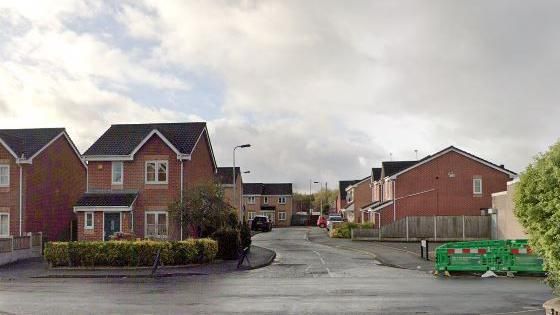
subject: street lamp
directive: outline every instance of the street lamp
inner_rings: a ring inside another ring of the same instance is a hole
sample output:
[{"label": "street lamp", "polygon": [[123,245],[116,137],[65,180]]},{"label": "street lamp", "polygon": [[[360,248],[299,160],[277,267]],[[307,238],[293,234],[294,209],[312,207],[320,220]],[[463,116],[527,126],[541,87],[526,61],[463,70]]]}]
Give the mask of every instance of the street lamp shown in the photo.
[{"label": "street lamp", "polygon": [[[234,147],[233,150],[233,203],[235,206],[236,202],[236,172],[235,157],[235,153],[238,148],[247,148],[251,147],[251,144],[242,144],[244,145],[239,145]],[[239,210],[241,213],[241,199],[240,202],[240,206]]]},{"label": "street lamp", "polygon": [[[319,211],[322,216],[323,201],[323,197],[322,199],[321,196],[319,196],[320,200],[320,211]],[[318,181],[314,181],[313,183],[315,184],[319,184],[320,186],[320,192],[322,192],[323,187],[322,183]]]}]

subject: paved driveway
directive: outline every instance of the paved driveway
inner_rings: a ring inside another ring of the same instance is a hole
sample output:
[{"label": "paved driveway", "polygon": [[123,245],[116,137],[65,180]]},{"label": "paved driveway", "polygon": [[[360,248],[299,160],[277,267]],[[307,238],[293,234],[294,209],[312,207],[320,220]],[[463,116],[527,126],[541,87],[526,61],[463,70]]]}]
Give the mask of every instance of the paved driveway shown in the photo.
[{"label": "paved driveway", "polygon": [[251,314],[315,313],[320,314],[358,313],[401,314],[479,314],[530,311],[522,314],[531,314],[545,301],[551,297],[550,290],[537,278],[496,279],[462,278],[450,279],[436,278],[424,272],[400,269],[377,265],[374,259],[369,255],[311,242],[306,239],[307,228],[288,228],[260,234],[254,237],[255,245],[274,249],[277,253],[277,260],[271,266],[261,269],[216,275],[160,279],[60,280],[41,280],[19,279],[0,283],[0,313],[152,313],[213,314],[228,313]]}]

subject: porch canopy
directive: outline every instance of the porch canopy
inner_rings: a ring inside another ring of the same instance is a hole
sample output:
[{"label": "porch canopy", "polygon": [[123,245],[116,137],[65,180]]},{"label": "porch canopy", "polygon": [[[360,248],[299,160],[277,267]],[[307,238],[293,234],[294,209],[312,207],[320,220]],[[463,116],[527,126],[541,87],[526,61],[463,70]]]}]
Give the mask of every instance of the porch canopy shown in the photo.
[{"label": "porch canopy", "polygon": [[87,193],[83,194],[74,207],[74,212],[87,211],[100,211],[123,212],[132,211],[135,202],[138,196],[138,192],[104,192],[102,193],[97,192],[93,193]]}]

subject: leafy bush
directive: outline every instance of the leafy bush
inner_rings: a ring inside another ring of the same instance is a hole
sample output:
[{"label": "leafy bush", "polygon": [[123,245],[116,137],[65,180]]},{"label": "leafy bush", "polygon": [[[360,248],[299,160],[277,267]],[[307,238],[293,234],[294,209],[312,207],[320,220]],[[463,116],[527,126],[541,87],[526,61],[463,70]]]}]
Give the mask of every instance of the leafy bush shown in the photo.
[{"label": "leafy bush", "polygon": [[248,222],[244,222],[241,226],[240,232],[241,244],[241,248],[243,249],[247,247],[250,247],[252,242],[251,239],[251,230],[249,225]]},{"label": "leafy bush", "polygon": [[44,252],[45,259],[54,267],[59,266],[65,266],[69,264],[68,246],[69,242],[52,242],[48,243],[47,242]]},{"label": "leafy bush", "polygon": [[351,238],[351,229],[359,228],[359,224],[349,222],[345,222],[338,225],[330,231],[330,237],[335,238]]},{"label": "leafy bush", "polygon": [[239,250],[241,247],[241,242],[239,230],[235,229],[226,228],[218,230],[215,234],[213,238],[218,241],[218,257],[219,257],[225,260],[232,260],[238,258]]},{"label": "leafy bush", "polygon": [[91,242],[61,242],[47,243],[45,250],[45,259],[53,266],[151,266],[158,252],[161,248],[160,259],[164,265],[182,265],[203,262],[208,262],[214,260],[218,251],[218,247],[216,241],[207,239],[192,239],[184,241],[154,241],[146,240],[130,242],[131,241],[115,241],[103,242],[99,241]]},{"label": "leafy bush", "polygon": [[359,228],[364,229],[373,229],[374,225],[373,223],[363,223],[361,224],[360,224]]},{"label": "leafy bush", "polygon": [[516,188],[515,195],[515,213],[521,224],[529,234],[529,241],[531,246],[544,260],[544,267],[548,272],[548,282],[559,294],[560,284],[560,245],[558,241],[560,236],[560,143],[559,141],[545,153],[537,156],[532,164],[521,174],[519,183]]}]

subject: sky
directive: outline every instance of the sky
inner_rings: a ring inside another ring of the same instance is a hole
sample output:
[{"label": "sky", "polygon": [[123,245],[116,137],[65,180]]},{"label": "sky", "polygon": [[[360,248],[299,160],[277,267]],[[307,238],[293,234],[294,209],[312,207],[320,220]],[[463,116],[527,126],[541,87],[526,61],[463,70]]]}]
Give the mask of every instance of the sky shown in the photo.
[{"label": "sky", "polygon": [[82,153],[112,124],[127,123],[207,121],[218,165],[232,166],[232,147],[249,142],[253,147],[237,151],[237,164],[252,173],[244,176],[244,182],[293,182],[295,190],[308,191],[310,179],[336,187],[339,180],[365,178],[382,160],[409,160],[422,157],[453,145],[513,170],[522,171],[535,155],[556,142],[560,131],[559,81],[560,77],[560,1],[473,0],[371,1],[160,1],[50,1],[0,0],[0,128],[65,127]]}]

